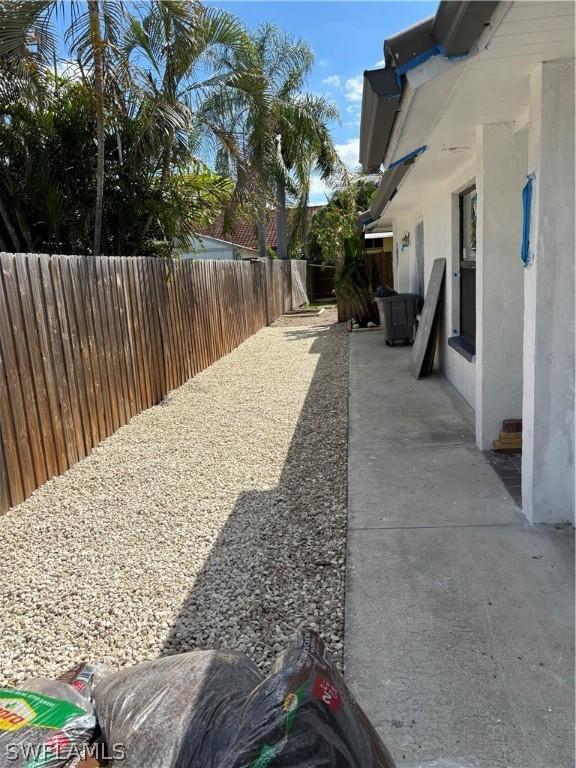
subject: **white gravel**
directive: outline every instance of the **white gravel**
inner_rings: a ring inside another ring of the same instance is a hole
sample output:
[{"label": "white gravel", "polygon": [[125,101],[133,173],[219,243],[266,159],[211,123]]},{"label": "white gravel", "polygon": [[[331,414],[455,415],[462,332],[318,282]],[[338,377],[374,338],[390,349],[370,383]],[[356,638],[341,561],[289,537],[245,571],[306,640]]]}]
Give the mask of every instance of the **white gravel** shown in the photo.
[{"label": "white gravel", "polygon": [[346,507],[347,387],[347,334],[341,326],[268,328],[170,395],[167,401],[138,416],[65,474],[37,490],[30,499],[0,519],[0,685],[12,685],[29,676],[52,676],[81,659],[100,660],[119,667],[182,649],[225,647],[245,651],[264,670],[292,632],[304,624],[319,629],[340,661],[342,652]]}]

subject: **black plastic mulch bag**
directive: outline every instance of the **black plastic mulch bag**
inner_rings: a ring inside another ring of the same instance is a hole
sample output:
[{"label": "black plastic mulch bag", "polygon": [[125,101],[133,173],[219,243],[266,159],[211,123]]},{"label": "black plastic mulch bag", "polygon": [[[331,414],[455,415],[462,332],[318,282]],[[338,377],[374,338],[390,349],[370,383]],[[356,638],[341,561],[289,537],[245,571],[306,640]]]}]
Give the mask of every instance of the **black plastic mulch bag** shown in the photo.
[{"label": "black plastic mulch bag", "polygon": [[118,768],[289,768],[394,768],[394,762],[333,664],[322,639],[314,632],[304,630],[277,660],[269,676],[263,680],[253,663],[242,654],[211,651],[190,652],[145,663],[106,678],[95,689],[95,701],[98,720],[109,750],[119,744],[124,746],[124,760],[117,762]]},{"label": "black plastic mulch bag", "polygon": [[113,764],[123,768],[176,768],[213,766],[216,756],[224,754],[235,735],[235,720],[247,697],[262,680],[257,668],[246,656],[235,652],[213,651],[196,651],[162,658],[140,664],[104,678],[93,692],[98,720],[109,754],[117,752],[123,756]]},{"label": "black plastic mulch bag", "polygon": [[394,768],[394,761],[335,667],[322,639],[313,631],[302,631],[284,653],[279,656],[270,674],[252,693],[245,703],[236,726],[237,736],[228,754],[217,764],[217,768],[346,768]]}]

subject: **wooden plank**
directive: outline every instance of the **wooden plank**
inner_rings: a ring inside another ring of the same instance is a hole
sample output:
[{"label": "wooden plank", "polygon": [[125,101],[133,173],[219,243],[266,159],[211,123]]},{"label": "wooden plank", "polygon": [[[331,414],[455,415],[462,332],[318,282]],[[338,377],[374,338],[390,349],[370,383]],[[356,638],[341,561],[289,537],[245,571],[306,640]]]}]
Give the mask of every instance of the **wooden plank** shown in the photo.
[{"label": "wooden plank", "polygon": [[[41,351],[42,345],[39,337],[38,318],[31,286],[28,269],[30,256],[15,256],[15,264],[21,309],[24,316],[25,334],[29,355],[36,402],[38,412],[39,428],[41,433],[46,470],[46,480],[60,473],[59,469],[54,438],[55,431],[51,413],[50,400]],[[40,322],[45,323],[41,304],[40,304]]]},{"label": "wooden plank", "polygon": [[200,260],[195,263],[196,270],[195,283],[195,293],[200,331],[200,340],[202,348],[202,353],[201,370],[204,370],[209,364],[209,333],[206,321],[206,306],[204,292],[205,264]]},{"label": "wooden plank", "polygon": [[85,334],[81,339],[74,303],[74,297],[72,284],[70,276],[70,266],[78,257],[73,256],[55,257],[59,268],[62,285],[63,303],[68,326],[71,353],[77,390],[80,416],[86,455],[90,453],[92,446],[98,443],[94,438],[93,427],[97,429],[96,423],[89,404],[88,385],[86,380],[88,371],[83,356],[82,347],[86,348]]},{"label": "wooden plank", "polygon": [[102,257],[105,265],[106,280],[109,327],[111,331],[112,353],[115,365],[117,390],[119,406],[120,425],[122,426],[128,422],[131,417],[129,399],[126,364],[124,354],[122,328],[121,329],[119,299],[117,285],[116,264],[114,258]]},{"label": "wooden plank", "polygon": [[91,448],[97,445],[101,439],[99,412],[99,385],[98,378],[93,366],[94,348],[94,334],[89,332],[89,322],[90,308],[86,302],[82,293],[82,284],[85,278],[83,267],[86,257],[78,257],[72,256],[67,261],[71,310],[74,314],[78,336],[80,358],[83,374],[87,413],[86,421],[89,427],[89,435],[87,439]]},{"label": "wooden plank", "polygon": [[201,317],[203,329],[203,336],[205,343],[205,351],[204,368],[208,367],[213,361],[213,344],[214,342],[213,335],[209,320],[209,310],[207,290],[207,263],[203,260],[198,261],[199,275],[199,280],[198,284],[199,292],[199,302],[201,313]]},{"label": "wooden plank", "polygon": [[58,320],[59,334],[59,339],[63,353],[63,360],[65,368],[69,397],[71,414],[76,442],[78,457],[83,458],[89,453],[89,447],[85,445],[79,386],[77,381],[71,337],[71,330],[69,326],[64,296],[64,291],[60,267],[60,257],[50,257],[48,264],[53,286],[55,305],[55,313]]},{"label": "wooden plank", "polygon": [[40,258],[35,255],[29,255],[27,264],[38,337],[39,353],[43,370],[50,413],[50,425],[55,454],[57,474],[65,472],[69,465],[61,404],[49,333],[49,321],[45,303],[40,262]]},{"label": "wooden plank", "polygon": [[[33,489],[45,482],[48,478],[35,390],[35,383],[27,346],[27,332],[26,323],[23,316],[14,260],[27,258],[24,254],[13,255],[4,253],[0,256],[2,268],[4,287],[13,339],[13,347],[15,354],[16,375],[19,379],[22,405],[23,409],[20,426],[21,432],[20,439],[23,444],[27,439],[32,463],[32,476],[27,479]],[[34,318],[30,317],[27,322],[32,323]]]},{"label": "wooden plank", "polygon": [[134,381],[136,401],[136,412],[139,413],[148,407],[148,398],[146,390],[146,378],[144,370],[140,314],[138,307],[137,286],[137,273],[135,272],[136,258],[127,258],[122,260],[123,275],[127,306],[129,311],[128,318],[128,324],[130,339],[131,362]]},{"label": "wooden plank", "polygon": [[29,480],[33,475],[32,461],[27,438],[27,432],[21,422],[23,405],[17,374],[16,360],[2,274],[0,274],[0,417],[2,445],[5,459],[10,502],[13,506],[24,500],[31,491]]},{"label": "wooden plank", "polygon": [[179,298],[180,264],[176,263],[173,268],[169,283],[171,308],[172,308],[173,327],[170,335],[176,372],[175,387],[179,386],[187,379],[184,351],[184,339],[182,309]]},{"label": "wooden plank", "polygon": [[134,344],[131,327],[131,313],[128,294],[125,283],[124,258],[114,257],[113,262],[118,305],[118,325],[121,338],[120,355],[125,368],[128,411],[128,420],[138,413],[136,391],[137,387],[134,368],[133,349]]},{"label": "wooden plank", "polygon": [[431,372],[431,366],[433,362],[438,330],[440,319],[440,310],[442,303],[442,293],[446,263],[446,259],[442,258],[434,261],[418,328],[409,363],[409,369],[413,376],[417,379]]},{"label": "wooden plank", "polygon": [[2,438],[2,432],[0,429],[0,515],[7,511],[10,508],[11,504],[9,488],[9,480],[4,453]]},{"label": "wooden plank", "polygon": [[168,310],[168,306],[167,285],[166,281],[167,277],[166,267],[162,261],[158,259],[153,263],[155,280],[154,285],[158,310],[158,316],[161,346],[161,358],[163,362],[164,376],[163,387],[164,385],[163,398],[173,389],[173,364],[169,334],[170,334]]},{"label": "wooden plank", "polygon": [[40,255],[38,264],[42,288],[51,356],[62,424],[63,433],[66,447],[66,469],[74,464],[78,459],[79,455],[66,370],[59,322],[53,283],[50,267],[50,256]]},{"label": "wooden plank", "polygon": [[153,316],[155,307],[151,304],[149,289],[150,281],[148,263],[144,257],[131,258],[132,267],[134,274],[137,311],[139,316],[142,353],[143,375],[144,375],[147,407],[150,407],[158,402],[157,393],[156,359],[153,347],[153,333],[152,328],[154,320]]},{"label": "wooden plank", "polygon": [[181,265],[180,282],[180,297],[183,314],[185,340],[186,360],[186,370],[187,378],[193,377],[196,373],[195,360],[194,337],[194,320],[192,310],[189,279],[190,275],[190,260],[184,260]]},{"label": "wooden plank", "polygon": [[151,259],[146,260],[147,267],[146,271],[147,297],[149,309],[146,315],[150,322],[151,344],[154,362],[155,403],[160,402],[167,392],[166,382],[164,352],[162,344],[162,330],[161,309],[157,292],[156,285],[158,278],[158,266],[155,261]]},{"label": "wooden plank", "polygon": [[95,312],[97,311],[97,297],[95,292],[96,276],[94,268],[94,259],[80,256],[77,261],[77,270],[71,274],[77,312],[82,316],[85,327],[85,345],[87,349],[91,374],[91,406],[94,410],[93,417],[97,427],[97,439],[96,444],[104,439],[111,433],[112,427],[108,428],[110,404],[105,375],[100,365],[99,344],[99,333],[96,328]]},{"label": "wooden plank", "polygon": [[101,410],[105,425],[105,429],[101,435],[102,439],[114,432],[117,427],[117,417],[114,410],[115,406],[112,399],[112,385],[109,379],[109,371],[108,358],[111,354],[105,312],[103,289],[103,278],[101,272],[101,258],[86,258],[84,267],[87,277],[86,290],[84,294],[88,300],[90,306],[96,356],[95,362],[99,375],[101,399]]}]

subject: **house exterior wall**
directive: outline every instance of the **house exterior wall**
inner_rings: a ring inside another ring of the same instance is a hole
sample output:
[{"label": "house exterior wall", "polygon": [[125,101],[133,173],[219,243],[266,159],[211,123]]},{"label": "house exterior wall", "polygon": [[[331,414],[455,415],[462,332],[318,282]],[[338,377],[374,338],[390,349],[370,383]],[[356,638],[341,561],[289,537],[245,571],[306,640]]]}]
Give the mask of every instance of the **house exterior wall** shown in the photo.
[{"label": "house exterior wall", "polygon": [[[424,272],[427,287],[434,258],[446,258],[446,288],[439,342],[439,366],[447,378],[475,410],[477,444],[483,450],[491,448],[505,418],[523,418],[523,509],[532,522],[575,521],[576,491],[574,471],[575,433],[575,322],[574,131],[574,60],[560,60],[537,65],[531,79],[528,123],[519,131],[515,124],[478,125],[477,141],[450,180],[438,184],[412,211],[392,220],[396,251],[394,255],[395,288],[403,292],[416,290],[415,227],[420,219],[424,227]],[[476,358],[470,362],[448,344],[449,337],[459,334],[459,193],[474,183],[478,194],[476,291]],[[522,221],[521,193],[527,174],[534,174],[531,243],[532,262],[526,269],[520,260]],[[402,250],[402,238],[407,231],[410,236],[410,245]]]},{"label": "house exterior wall", "polygon": [[[475,362],[467,360],[448,345],[448,338],[458,332],[454,323],[459,311],[459,286],[454,274],[458,272],[458,242],[459,232],[457,200],[458,191],[474,182],[474,157],[463,162],[461,168],[444,184],[439,186],[435,193],[424,201],[421,208],[416,210],[409,216],[393,220],[394,242],[398,249],[398,260],[394,254],[395,268],[395,289],[401,292],[412,292],[416,290],[417,280],[417,270],[415,248],[415,231],[417,222],[422,219],[424,232],[424,280],[427,288],[434,260],[438,258],[446,258],[446,287],[439,341],[439,366],[451,383],[474,409],[475,405]],[[402,251],[401,240],[405,232],[410,233],[410,246]]]},{"label": "house exterior wall", "polygon": [[181,258],[188,259],[215,259],[219,260],[224,259],[234,259],[233,247],[232,244],[228,244],[212,238],[204,236],[197,236],[199,242],[188,252],[182,254]]},{"label": "house exterior wall", "polygon": [[574,59],[553,61],[538,65],[532,74],[530,85],[528,171],[534,174],[531,239],[532,262],[524,271],[525,306],[524,345],[523,455],[523,509],[531,521],[574,520],[575,499],[574,476],[575,426],[574,419],[575,333],[574,300],[575,296],[574,157]]},{"label": "house exterior wall", "polygon": [[523,368],[522,355],[523,333],[523,264],[520,257],[522,221],[521,195],[526,176],[527,150],[525,134],[516,135],[513,125],[493,124],[479,126],[476,177],[478,200],[476,289],[476,439],[478,447],[484,450],[492,448],[493,443],[499,436],[503,420],[522,417],[522,388]]}]

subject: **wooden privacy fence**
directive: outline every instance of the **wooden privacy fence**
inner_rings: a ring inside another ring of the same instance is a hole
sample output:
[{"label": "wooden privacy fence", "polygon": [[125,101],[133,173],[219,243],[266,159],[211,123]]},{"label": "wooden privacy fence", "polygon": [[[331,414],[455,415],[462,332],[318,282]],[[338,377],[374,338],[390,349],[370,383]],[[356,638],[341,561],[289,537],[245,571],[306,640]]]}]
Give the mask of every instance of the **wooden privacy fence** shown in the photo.
[{"label": "wooden privacy fence", "polygon": [[151,258],[89,257],[2,253],[0,259],[0,513],[24,500],[39,486],[90,453],[92,448],[138,413],[161,401],[165,395],[239,345],[244,340],[291,308],[291,262],[179,261],[168,276],[164,262]]}]

